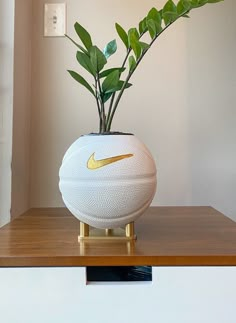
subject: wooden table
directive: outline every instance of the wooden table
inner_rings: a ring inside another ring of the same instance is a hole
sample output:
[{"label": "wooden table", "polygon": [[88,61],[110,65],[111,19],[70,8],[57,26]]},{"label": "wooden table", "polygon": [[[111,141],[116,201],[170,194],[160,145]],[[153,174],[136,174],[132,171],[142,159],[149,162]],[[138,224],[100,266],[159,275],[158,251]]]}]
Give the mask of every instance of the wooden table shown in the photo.
[{"label": "wooden table", "polygon": [[[131,322],[142,323],[147,319],[152,323],[235,323],[236,317],[234,308],[236,295],[236,223],[210,207],[153,207],[134,224],[138,238],[136,242],[92,242],[78,243],[79,223],[65,208],[31,209],[9,224],[0,229],[0,320],[5,323],[52,323],[77,323],[80,319],[84,322],[110,323]],[[88,283],[86,277],[87,266],[136,266],[148,265],[152,266],[153,279],[151,283],[146,282],[138,283]]]},{"label": "wooden table", "polygon": [[115,265],[124,266],[132,265],[171,266],[184,266],[193,265],[197,266],[212,265],[236,265],[236,223],[210,207],[152,207],[137,221],[135,227],[138,238],[134,243],[120,242],[85,242],[82,247],[78,242],[79,226],[79,221],[71,215],[66,208],[54,208],[32,209],[27,212],[0,230],[0,267],[19,266],[96,266],[102,265],[109,266]]}]

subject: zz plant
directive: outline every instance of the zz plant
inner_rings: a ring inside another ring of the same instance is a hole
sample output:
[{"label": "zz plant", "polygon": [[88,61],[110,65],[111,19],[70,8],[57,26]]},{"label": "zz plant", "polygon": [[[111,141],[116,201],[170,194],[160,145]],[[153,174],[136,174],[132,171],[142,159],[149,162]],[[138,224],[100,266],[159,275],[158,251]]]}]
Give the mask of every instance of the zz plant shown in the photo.
[{"label": "zz plant", "polygon": [[[96,102],[99,118],[99,133],[103,133],[110,132],[113,119],[122,96],[125,90],[131,86],[130,79],[142,60],[153,44],[162,33],[176,21],[180,18],[189,18],[189,12],[193,9],[201,7],[207,4],[220,2],[224,0],[179,0],[176,5],[172,0],[168,0],[161,10],[157,10],[156,8],[152,8],[144,18],[139,23],[138,28],[131,28],[126,32],[117,22],[115,25],[117,33],[124,45],[126,50],[123,61],[120,67],[105,68],[110,56],[116,52],[117,48],[116,40],[110,41],[103,50],[99,49],[92,41],[91,37],[88,31],[77,22],[74,25],[75,30],[82,44],[79,44],[67,35],[65,36],[72,41],[78,48],[76,55],[78,63],[93,77],[93,81],[91,85],[77,72],[70,70],[68,71],[73,78],[87,89],[93,96]],[[142,37],[146,34],[149,34],[149,43],[142,41]]]}]

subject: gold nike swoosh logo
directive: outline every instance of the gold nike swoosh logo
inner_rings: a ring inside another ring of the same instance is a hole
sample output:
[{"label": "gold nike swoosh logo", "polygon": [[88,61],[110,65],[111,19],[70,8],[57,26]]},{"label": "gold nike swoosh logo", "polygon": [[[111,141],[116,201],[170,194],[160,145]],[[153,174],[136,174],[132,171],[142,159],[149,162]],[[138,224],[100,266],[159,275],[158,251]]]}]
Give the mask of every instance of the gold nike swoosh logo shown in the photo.
[{"label": "gold nike swoosh logo", "polygon": [[103,167],[112,163],[119,161],[123,159],[132,157],[134,155],[132,154],[128,154],[115,156],[103,159],[97,160],[96,161],[94,157],[95,153],[93,153],[89,158],[87,162],[87,167],[88,169],[93,170]]}]

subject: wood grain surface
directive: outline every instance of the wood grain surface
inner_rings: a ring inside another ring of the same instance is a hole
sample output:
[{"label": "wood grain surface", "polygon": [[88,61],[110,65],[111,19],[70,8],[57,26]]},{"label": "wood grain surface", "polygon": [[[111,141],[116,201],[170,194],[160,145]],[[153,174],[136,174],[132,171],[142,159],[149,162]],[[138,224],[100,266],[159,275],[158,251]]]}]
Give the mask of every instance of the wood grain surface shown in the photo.
[{"label": "wood grain surface", "polygon": [[236,223],[210,207],[151,207],[135,224],[135,228],[138,239],[134,242],[106,242],[102,241],[78,242],[79,226],[79,221],[71,215],[66,208],[47,208],[31,209],[7,225],[0,229],[0,267],[16,267],[21,266],[25,267],[44,266],[123,266],[140,265],[165,266],[236,266]]}]

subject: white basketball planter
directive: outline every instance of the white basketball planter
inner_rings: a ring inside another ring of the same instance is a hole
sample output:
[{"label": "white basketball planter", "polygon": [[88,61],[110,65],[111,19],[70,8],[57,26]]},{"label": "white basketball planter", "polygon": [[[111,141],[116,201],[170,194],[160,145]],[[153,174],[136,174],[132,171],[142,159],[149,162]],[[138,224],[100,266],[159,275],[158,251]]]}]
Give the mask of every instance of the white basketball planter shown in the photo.
[{"label": "white basketball planter", "polygon": [[83,136],[73,143],[65,155],[60,171],[60,188],[64,202],[70,211],[81,221],[80,230],[80,239],[88,238],[89,225],[97,228],[106,229],[106,235],[110,234],[111,229],[126,225],[126,238],[135,238],[133,221],[138,217],[149,207],[156,190],[156,170],[154,161],[149,151],[135,136],[128,134],[118,134],[111,133],[113,119],[124,92],[132,85],[130,81],[134,73],[147,52],[164,31],[180,18],[189,16],[189,12],[208,3],[219,2],[223,0],[186,1],[180,0],[176,3],[172,0],[167,0],[162,9],[158,10],[154,7],[150,9],[144,19],[139,22],[137,27],[133,27],[126,31],[117,22],[115,25],[116,31],[125,48],[123,59],[120,65],[106,69],[111,56],[117,52],[117,44],[115,39],[107,43],[106,47],[101,49],[96,46],[90,34],[79,22],[75,22],[74,29],[78,37],[74,40],[68,35],[65,36],[76,46],[76,58],[79,64],[88,74],[92,82],[88,82],[83,76],[76,71],[67,70],[73,79],[90,92],[96,104],[98,114],[99,134]]},{"label": "white basketball planter", "polygon": [[67,151],[63,159],[59,174],[60,178],[59,186],[64,203],[74,216],[83,222],[96,228],[104,228],[104,229],[121,227],[137,219],[150,205],[154,196],[156,188],[156,170],[155,163],[149,151],[144,144],[133,135],[129,134],[118,134],[100,135],[93,134],[83,136],[74,142]]}]

